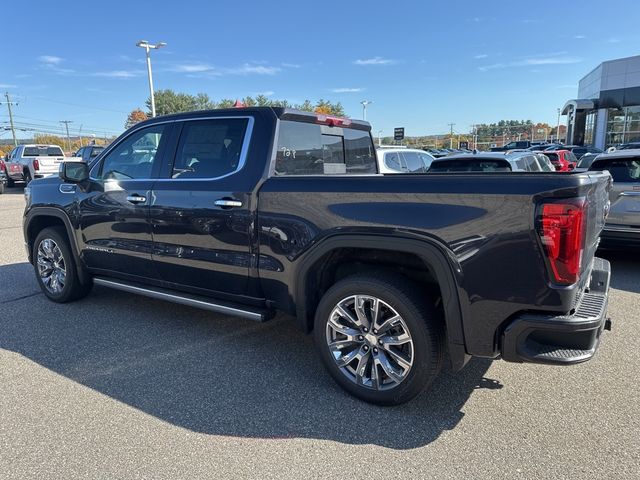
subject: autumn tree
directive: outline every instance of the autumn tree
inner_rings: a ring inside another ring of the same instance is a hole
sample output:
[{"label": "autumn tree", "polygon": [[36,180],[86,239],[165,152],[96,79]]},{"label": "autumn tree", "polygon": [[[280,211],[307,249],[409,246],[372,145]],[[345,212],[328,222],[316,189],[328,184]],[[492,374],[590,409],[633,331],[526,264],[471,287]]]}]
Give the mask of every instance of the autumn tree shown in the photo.
[{"label": "autumn tree", "polygon": [[[211,109],[216,107],[215,102],[212,101],[206,93],[199,93],[194,95],[183,93],[177,93],[170,89],[165,89],[154,92],[155,106],[157,115],[164,115],[183,112]],[[147,115],[151,116],[151,101],[149,97],[146,101],[146,105],[148,109]]]},{"label": "autumn tree", "polygon": [[125,129],[128,129],[134,125],[138,123],[147,119],[148,118],[147,114],[140,109],[135,109],[130,112],[124,125]]}]

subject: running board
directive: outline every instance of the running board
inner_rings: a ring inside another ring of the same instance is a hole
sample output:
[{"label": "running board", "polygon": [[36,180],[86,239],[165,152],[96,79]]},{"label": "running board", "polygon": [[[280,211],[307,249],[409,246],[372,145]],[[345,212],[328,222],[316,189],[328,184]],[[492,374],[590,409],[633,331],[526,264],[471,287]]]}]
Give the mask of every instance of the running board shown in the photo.
[{"label": "running board", "polygon": [[266,310],[248,309],[245,306],[239,307],[202,297],[170,291],[158,288],[146,286],[140,286],[120,280],[107,279],[102,277],[93,277],[94,284],[127,292],[141,295],[157,299],[211,311],[218,313],[240,317],[260,322],[268,321],[271,317],[271,312]]}]

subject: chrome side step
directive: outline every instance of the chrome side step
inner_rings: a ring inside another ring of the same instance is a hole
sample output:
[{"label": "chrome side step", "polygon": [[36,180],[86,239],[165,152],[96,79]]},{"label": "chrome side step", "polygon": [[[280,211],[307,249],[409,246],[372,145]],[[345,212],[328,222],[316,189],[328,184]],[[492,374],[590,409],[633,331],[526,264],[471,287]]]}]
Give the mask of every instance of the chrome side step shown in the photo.
[{"label": "chrome side step", "polygon": [[93,277],[94,284],[127,292],[197,308],[208,310],[218,313],[240,317],[260,322],[263,322],[271,318],[268,311],[252,310],[242,307],[237,307],[211,300],[204,297],[200,297],[174,292],[152,287],[135,285],[124,281],[109,279],[101,277]]}]

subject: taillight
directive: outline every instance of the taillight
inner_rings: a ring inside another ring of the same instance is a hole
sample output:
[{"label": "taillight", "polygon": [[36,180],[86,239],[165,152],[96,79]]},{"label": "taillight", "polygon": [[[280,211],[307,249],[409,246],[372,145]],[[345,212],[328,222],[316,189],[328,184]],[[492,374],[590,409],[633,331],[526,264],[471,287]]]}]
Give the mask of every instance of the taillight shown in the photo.
[{"label": "taillight", "polygon": [[587,204],[584,199],[571,199],[545,203],[540,206],[538,220],[538,231],[544,251],[546,255],[554,283],[565,285],[570,285],[577,282],[580,276],[582,259],[585,241],[586,225],[586,208]]},{"label": "taillight", "polygon": [[39,161],[36,159],[34,159],[32,163],[34,171],[35,170],[39,170]]}]

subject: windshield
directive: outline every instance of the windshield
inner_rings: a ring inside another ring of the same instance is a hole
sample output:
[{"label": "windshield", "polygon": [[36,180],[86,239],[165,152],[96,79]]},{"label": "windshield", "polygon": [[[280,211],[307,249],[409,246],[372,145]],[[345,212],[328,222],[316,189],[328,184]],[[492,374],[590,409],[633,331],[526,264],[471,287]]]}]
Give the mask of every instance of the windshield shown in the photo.
[{"label": "windshield", "polygon": [[30,147],[25,147],[22,156],[25,157],[50,156],[58,157],[61,156],[65,156],[61,148],[57,146],[32,146]]}]

